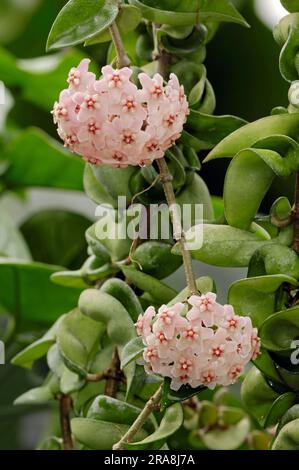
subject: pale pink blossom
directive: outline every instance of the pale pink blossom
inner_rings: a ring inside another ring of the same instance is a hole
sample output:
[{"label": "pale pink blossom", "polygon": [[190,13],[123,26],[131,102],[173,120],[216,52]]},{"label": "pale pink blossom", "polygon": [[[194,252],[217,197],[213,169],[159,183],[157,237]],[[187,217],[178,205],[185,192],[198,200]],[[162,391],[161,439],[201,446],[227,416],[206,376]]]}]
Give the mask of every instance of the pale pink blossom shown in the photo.
[{"label": "pale pink blossom", "polygon": [[59,99],[55,104],[52,112],[54,121],[58,126],[58,133],[67,148],[80,155],[91,164],[105,164],[115,167],[125,167],[129,165],[148,165],[158,158],[162,158],[166,150],[171,147],[180,136],[188,114],[188,103],[183,89],[180,85],[176,76],[172,74],[168,83],[164,84],[162,76],[157,74],[152,78],[144,73],[139,74],[139,78],[142,88],[140,89],[131,81],[132,71],[128,66],[117,70],[109,65],[102,68],[102,78],[97,81],[94,74],[88,71],[90,60],[84,59],[78,66],[71,69],[68,78],[69,88],[61,92]]},{"label": "pale pink blossom", "polygon": [[[192,307],[185,317],[186,306],[182,303],[178,303],[170,307],[165,305],[161,306],[156,314],[154,307],[149,307],[144,314],[139,316],[136,326],[138,335],[142,336],[145,346],[142,362],[147,373],[171,378],[171,389],[178,390],[184,383],[194,388],[203,385],[212,389],[217,385],[229,385],[235,382],[242,373],[247,363],[258,356],[260,348],[260,341],[257,329],[252,327],[251,318],[236,315],[231,305],[222,305],[216,302],[216,295],[212,293],[202,295],[193,295],[187,300]],[[207,320],[207,314],[212,315]]]}]

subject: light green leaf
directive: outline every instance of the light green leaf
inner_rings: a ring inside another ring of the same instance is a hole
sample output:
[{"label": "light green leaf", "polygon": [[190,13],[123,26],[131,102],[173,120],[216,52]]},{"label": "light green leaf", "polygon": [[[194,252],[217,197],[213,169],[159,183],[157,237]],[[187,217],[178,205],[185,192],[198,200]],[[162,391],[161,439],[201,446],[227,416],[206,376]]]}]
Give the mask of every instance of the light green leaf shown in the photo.
[{"label": "light green leaf", "polygon": [[160,449],[165,443],[169,437],[177,431],[181,426],[183,422],[183,415],[182,406],[178,403],[173,405],[167,409],[158,428],[155,432],[144,439],[138,442],[128,443],[124,443],[124,448],[129,450],[133,450]]},{"label": "light green leaf", "polygon": [[125,366],[139,358],[142,354],[144,350],[145,346],[144,345],[141,337],[138,337],[134,338],[126,344],[122,351],[122,357],[121,368],[123,369]]},{"label": "light green leaf", "polygon": [[57,342],[61,353],[68,367],[73,371],[81,375],[85,375],[88,371],[89,366],[92,359],[99,346],[99,341],[104,329],[102,325],[83,315],[78,311],[73,311],[64,317],[59,326],[57,334]]},{"label": "light green leaf", "polygon": [[149,275],[139,271],[133,267],[127,266],[121,268],[128,281],[144,291],[149,293],[153,299],[157,300],[160,304],[167,303],[174,298],[178,293],[173,289],[160,281]]},{"label": "light green leaf", "polygon": [[228,157],[233,157],[240,151],[250,147],[255,144],[258,140],[266,138],[275,135],[286,135],[296,140],[299,132],[299,113],[292,114],[275,115],[258,120],[252,123],[247,124],[226,137],[209,153],[205,160],[206,162],[214,159]]}]

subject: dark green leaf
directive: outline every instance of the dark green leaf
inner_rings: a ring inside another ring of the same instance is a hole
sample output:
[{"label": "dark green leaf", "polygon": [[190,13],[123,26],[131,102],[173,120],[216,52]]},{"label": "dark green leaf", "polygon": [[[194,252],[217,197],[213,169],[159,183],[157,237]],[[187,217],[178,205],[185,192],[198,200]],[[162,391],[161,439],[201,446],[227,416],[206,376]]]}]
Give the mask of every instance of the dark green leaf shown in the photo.
[{"label": "dark green leaf", "polygon": [[47,43],[47,50],[51,50],[69,46],[79,44],[89,39],[96,34],[104,31],[111,25],[118,15],[118,5],[116,1],[112,0],[70,0],[60,12],[55,21],[50,32]]}]

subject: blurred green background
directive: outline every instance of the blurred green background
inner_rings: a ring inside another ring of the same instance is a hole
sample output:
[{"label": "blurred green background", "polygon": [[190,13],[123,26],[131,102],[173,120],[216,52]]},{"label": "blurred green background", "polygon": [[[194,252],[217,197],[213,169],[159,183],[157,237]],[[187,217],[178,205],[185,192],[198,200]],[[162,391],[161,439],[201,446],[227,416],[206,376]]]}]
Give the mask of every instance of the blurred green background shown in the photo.
[{"label": "blurred green background", "polygon": [[[5,105],[0,105],[0,170],[13,135],[30,126],[37,126],[56,138],[56,132],[50,112],[52,104],[63,85],[67,70],[78,62],[83,53],[80,49],[47,56],[44,60],[46,39],[53,20],[66,1],[62,0],[0,0],[0,79],[8,89]],[[209,79],[214,87],[217,99],[216,114],[234,114],[251,121],[268,114],[274,106],[287,104],[287,85],[280,76],[278,69],[279,50],[272,37],[271,30],[258,18],[253,0],[240,0],[235,2],[252,27],[247,29],[231,24],[221,26],[214,39],[208,46],[206,65]],[[7,364],[0,367],[0,449],[23,449],[36,447],[50,426],[57,427],[57,419],[44,408],[14,408],[10,405],[16,397],[29,388],[40,383],[38,370],[29,373]],[[25,193],[20,190],[9,191],[7,187],[0,200],[16,223],[21,224],[29,216],[42,208],[73,209],[89,218],[93,218],[94,206],[79,192],[35,189]],[[213,162],[203,167],[201,175],[206,181],[212,194],[221,195],[227,162],[221,160]],[[229,283],[244,274],[243,270],[218,270],[208,267],[205,272],[214,276],[223,296]],[[92,57],[99,66],[105,63],[108,44],[86,48],[85,53]],[[273,8],[279,4],[278,0],[261,0],[268,8],[270,22],[273,15]],[[49,260],[37,250],[35,259],[61,264],[53,252]],[[179,287],[184,286],[180,270],[170,280]],[[14,347],[7,351],[7,361],[15,352]],[[74,266],[81,264],[78,258],[68,264]],[[202,265],[196,265],[196,270],[202,273]],[[4,126],[4,116],[8,110],[7,121]],[[26,239],[26,229],[22,232]],[[31,252],[37,247],[33,244]]]}]

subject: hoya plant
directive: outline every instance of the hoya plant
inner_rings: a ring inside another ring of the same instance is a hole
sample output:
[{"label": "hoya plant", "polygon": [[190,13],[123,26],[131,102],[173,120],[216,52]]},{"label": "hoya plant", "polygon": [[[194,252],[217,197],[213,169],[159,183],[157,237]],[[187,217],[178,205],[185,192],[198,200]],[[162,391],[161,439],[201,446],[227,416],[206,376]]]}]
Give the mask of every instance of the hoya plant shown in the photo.
[{"label": "hoya plant", "polygon": [[[252,123],[231,115],[215,116],[216,98],[204,64],[207,46],[222,22],[237,23],[241,28],[249,24],[228,0],[91,0],[71,0],[61,9],[50,30],[46,48],[50,52],[79,45],[78,58],[72,52],[56,70],[35,81],[42,93],[33,93],[34,74],[15,67],[10,78],[48,110],[50,100],[54,123],[61,145],[34,128],[12,140],[11,161],[3,173],[4,188],[26,177],[21,186],[52,185],[67,189],[84,189],[86,196],[96,203],[99,220],[84,227],[87,248],[84,261],[79,255],[78,242],[68,236],[81,222],[61,217],[61,230],[66,229],[67,246],[72,248],[62,267],[9,261],[2,277],[5,288],[0,301],[12,314],[15,297],[22,300],[15,313],[20,325],[24,322],[27,332],[36,324],[50,328],[14,356],[11,363],[24,368],[42,368],[45,382],[16,398],[15,406],[53,403],[59,414],[60,426],[39,447],[43,449],[85,450],[208,449],[299,449],[299,438],[297,338],[299,334],[298,286],[299,272],[299,179],[298,134],[299,130],[297,66],[299,2],[291,0],[281,2],[291,11],[274,30],[274,37],[282,48],[279,65],[282,76],[291,83],[288,108],[276,107],[270,116]],[[248,277],[233,283],[229,290],[227,304],[218,302],[215,282],[204,272],[196,279],[191,258],[220,267],[248,267]],[[223,214],[214,215],[215,204],[200,173],[201,164],[220,158],[232,158],[225,177]],[[294,187],[295,203],[282,194],[267,215],[259,209],[268,191],[281,178]],[[47,162],[41,175],[20,170],[19,164],[26,165],[26,147],[33,160],[42,144]],[[163,280],[183,265],[187,287],[180,293]],[[106,55],[102,68],[82,52],[84,45],[104,50]],[[55,96],[44,94],[46,84],[55,82],[58,72],[65,75],[65,89],[55,89]],[[35,307],[26,293],[27,275],[36,269]],[[43,225],[47,229],[44,217],[25,223],[24,234]],[[242,400],[228,388],[242,381]],[[42,280],[50,285],[43,310],[44,289],[38,289]],[[156,205],[164,207],[158,218],[153,217],[152,208]],[[11,285],[19,275],[14,296],[10,298]],[[189,211],[188,225],[182,222],[186,205]],[[199,204],[203,210],[200,218],[196,210]],[[165,225],[171,228],[165,237]],[[14,64],[13,56],[6,59]]]}]

